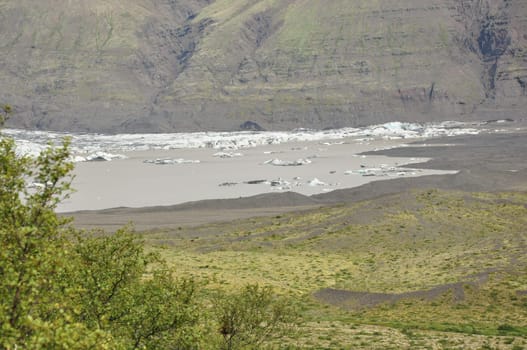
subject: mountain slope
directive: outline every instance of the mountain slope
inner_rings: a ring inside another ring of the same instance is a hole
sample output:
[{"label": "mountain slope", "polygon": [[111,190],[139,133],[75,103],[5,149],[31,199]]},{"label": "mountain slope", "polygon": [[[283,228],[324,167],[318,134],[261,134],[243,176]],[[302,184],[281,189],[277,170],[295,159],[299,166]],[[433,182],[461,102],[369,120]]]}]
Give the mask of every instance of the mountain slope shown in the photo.
[{"label": "mountain slope", "polygon": [[12,125],[63,130],[128,131],[234,130],[249,119],[268,129],[284,129],[296,127],[338,127],[398,120],[419,120],[523,118],[527,104],[527,3],[521,0],[408,0],[400,1],[334,0],[330,2],[315,0],[130,0],[125,3],[117,1],[42,0],[36,3],[28,0],[0,0],[0,99],[12,102],[18,113]]}]

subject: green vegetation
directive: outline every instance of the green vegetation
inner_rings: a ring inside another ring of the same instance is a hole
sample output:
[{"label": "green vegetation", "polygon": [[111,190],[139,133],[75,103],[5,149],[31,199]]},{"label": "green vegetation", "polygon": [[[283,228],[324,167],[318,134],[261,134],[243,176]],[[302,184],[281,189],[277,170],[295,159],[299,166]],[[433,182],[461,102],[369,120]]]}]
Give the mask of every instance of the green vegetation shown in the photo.
[{"label": "green vegetation", "polygon": [[145,252],[144,244],[128,226],[109,236],[101,231],[79,232],[68,225],[70,220],[58,217],[54,211],[58,203],[69,195],[73,165],[69,160],[68,139],[59,147],[50,146],[36,158],[16,155],[14,140],[3,136],[0,140],[0,262],[0,349],[214,349],[226,339],[227,349],[248,348],[280,336],[279,330],[288,328],[287,321],[293,314],[288,306],[269,289],[250,284],[239,294],[227,295],[221,290],[206,289],[188,275],[182,276],[168,266],[156,252]]},{"label": "green vegetation", "polygon": [[[260,282],[271,286],[293,300],[301,315],[297,332],[289,337],[288,345],[306,348],[424,348],[440,346],[444,348],[509,348],[525,346],[527,333],[527,266],[525,229],[527,225],[527,193],[469,193],[432,190],[420,190],[388,196],[351,205],[344,205],[272,217],[258,218],[186,228],[170,231],[145,233],[146,244],[180,269],[213,286],[236,289],[239,284]],[[379,304],[368,304],[367,299],[347,297],[345,293],[316,293],[325,289],[383,294]],[[398,300],[389,298],[403,294]],[[413,297],[411,292],[422,292]]]},{"label": "green vegetation", "polygon": [[219,348],[228,350],[253,346],[259,347],[265,341],[287,335],[291,328],[291,322],[294,321],[294,311],[288,305],[285,299],[277,299],[270,287],[261,288],[257,285],[249,285],[239,292],[221,297],[217,304],[215,312],[219,321],[219,328],[223,338]]}]

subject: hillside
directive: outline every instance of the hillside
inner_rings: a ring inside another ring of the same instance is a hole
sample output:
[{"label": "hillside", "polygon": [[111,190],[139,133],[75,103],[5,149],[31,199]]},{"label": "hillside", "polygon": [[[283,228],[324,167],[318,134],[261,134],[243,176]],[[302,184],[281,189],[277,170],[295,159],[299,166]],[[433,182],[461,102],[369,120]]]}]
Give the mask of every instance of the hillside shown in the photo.
[{"label": "hillside", "polygon": [[429,190],[419,190],[398,193],[356,203],[269,217],[255,218],[191,227],[144,232],[147,245],[157,250],[184,275],[192,274],[210,288],[235,289],[247,283],[270,285],[290,299],[300,312],[299,329],[280,345],[301,349],[522,349],[526,347],[527,294],[527,278],[524,231],[527,223],[526,192],[481,193]]},{"label": "hillside", "polygon": [[524,118],[527,105],[527,3],[522,0],[408,0],[398,1],[334,0],[330,2],[317,0],[131,0],[124,2],[113,0],[39,0],[0,0],[0,100],[12,103],[17,112],[11,126],[60,130],[117,132],[208,130],[235,130],[250,119],[266,129],[287,129],[297,127],[323,128],[361,125],[394,120],[458,120],[512,118]]}]

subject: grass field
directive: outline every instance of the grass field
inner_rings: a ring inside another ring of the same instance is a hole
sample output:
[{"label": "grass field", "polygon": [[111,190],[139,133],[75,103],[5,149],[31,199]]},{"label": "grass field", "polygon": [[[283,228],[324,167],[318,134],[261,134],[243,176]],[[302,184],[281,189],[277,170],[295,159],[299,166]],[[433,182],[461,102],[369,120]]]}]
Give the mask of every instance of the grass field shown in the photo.
[{"label": "grass field", "polygon": [[232,290],[251,282],[273,286],[276,291],[290,298],[300,312],[298,331],[287,340],[292,347],[321,349],[356,348],[431,348],[518,349],[527,348],[527,257],[526,253],[527,193],[472,193],[426,190],[413,191],[362,202],[272,217],[258,218],[159,232],[145,232],[144,236],[149,247],[160,252],[183,275],[193,275],[211,289],[218,288]]}]

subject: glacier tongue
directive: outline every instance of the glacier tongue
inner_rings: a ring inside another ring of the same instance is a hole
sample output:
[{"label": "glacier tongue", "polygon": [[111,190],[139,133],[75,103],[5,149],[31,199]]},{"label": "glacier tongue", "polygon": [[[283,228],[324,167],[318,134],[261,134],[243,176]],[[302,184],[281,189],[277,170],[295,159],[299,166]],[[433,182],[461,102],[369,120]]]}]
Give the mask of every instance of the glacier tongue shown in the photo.
[{"label": "glacier tongue", "polygon": [[1,132],[16,139],[18,153],[32,156],[36,156],[50,143],[56,143],[68,136],[71,140],[71,149],[74,156],[73,161],[85,161],[96,158],[102,160],[123,159],[123,155],[114,153],[150,150],[167,150],[174,149],[207,148],[220,150],[228,154],[239,155],[233,151],[245,148],[291,142],[336,140],[348,137],[368,137],[390,139],[404,139],[425,137],[452,136],[466,134],[476,134],[480,132],[473,125],[459,122],[448,122],[428,124],[392,122],[360,128],[346,128],[330,130],[307,130],[303,129],[286,132],[282,131],[270,132],[208,132],[186,133],[152,134],[118,134],[114,135],[94,134],[66,133],[12,129],[5,129]]}]

